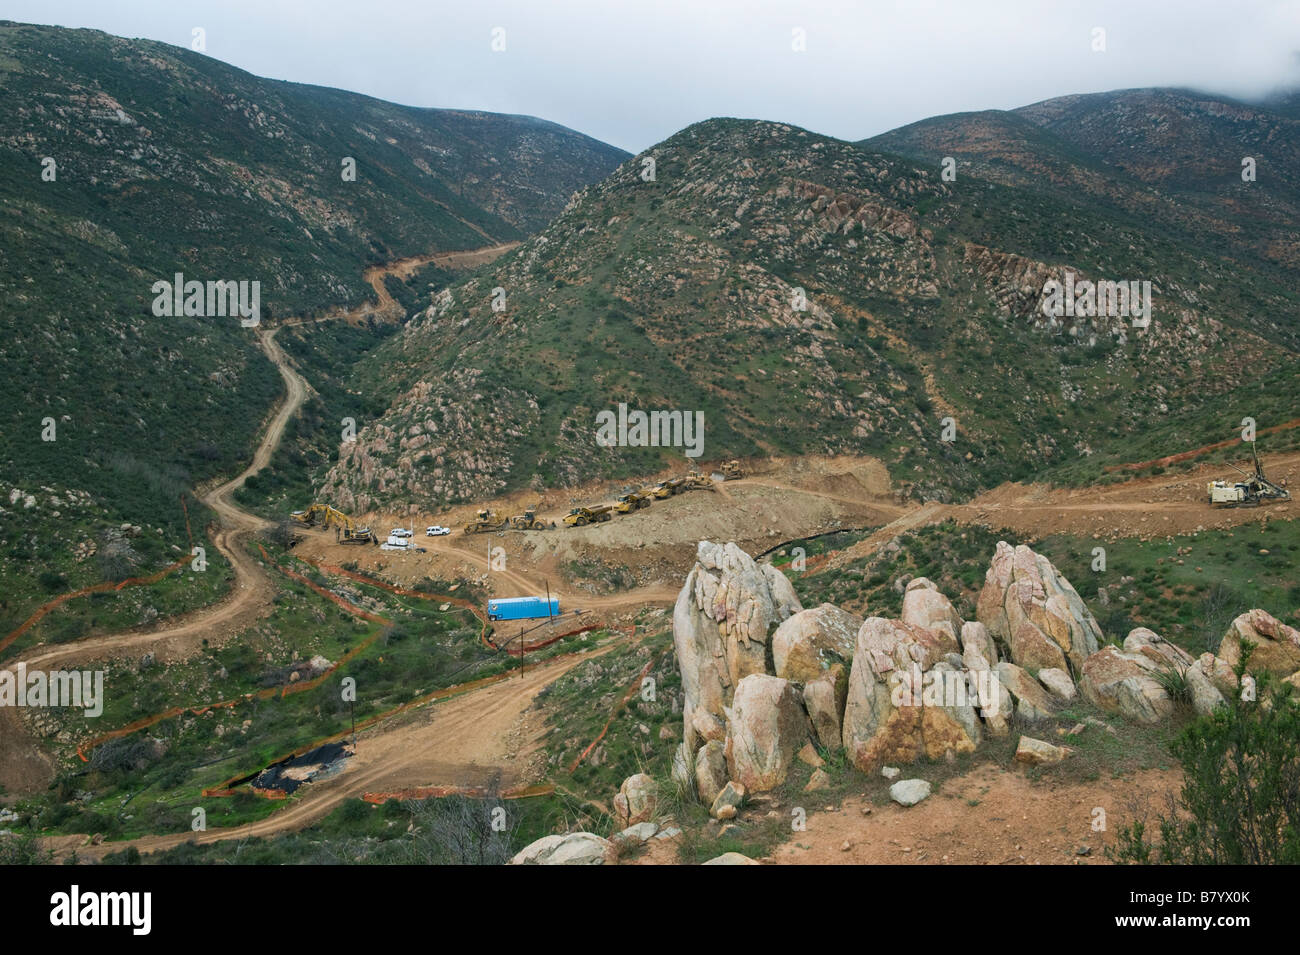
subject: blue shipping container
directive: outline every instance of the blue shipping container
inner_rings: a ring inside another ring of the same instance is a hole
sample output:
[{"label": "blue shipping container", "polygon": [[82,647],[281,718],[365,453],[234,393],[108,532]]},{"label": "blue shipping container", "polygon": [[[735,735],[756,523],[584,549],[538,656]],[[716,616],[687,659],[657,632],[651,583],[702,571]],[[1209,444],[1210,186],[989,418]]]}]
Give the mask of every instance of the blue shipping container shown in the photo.
[{"label": "blue shipping container", "polygon": [[546,597],[493,598],[489,600],[488,609],[489,621],[546,618],[560,615],[559,598],[555,597],[550,598],[549,606]]}]

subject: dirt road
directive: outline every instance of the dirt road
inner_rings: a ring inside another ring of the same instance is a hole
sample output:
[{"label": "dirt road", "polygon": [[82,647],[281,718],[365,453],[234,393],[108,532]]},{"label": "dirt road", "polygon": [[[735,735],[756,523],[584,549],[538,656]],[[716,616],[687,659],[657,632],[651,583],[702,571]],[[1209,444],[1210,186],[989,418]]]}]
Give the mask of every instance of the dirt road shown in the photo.
[{"label": "dirt road", "polygon": [[273,835],[303,828],[325,817],[342,802],[372,791],[391,791],[424,786],[482,785],[499,772],[503,788],[525,781],[530,754],[535,750],[543,727],[529,721],[529,710],[538,692],[578,664],[606,653],[616,644],[611,643],[580,656],[565,656],[529,668],[522,677],[514,677],[404,714],[359,733],[356,754],[344,762],[344,769],[333,777],[306,785],[283,809],[262,820],[239,827],[211,829],[200,833],[189,831],[90,846],[85,835],[50,838],[45,844],[60,857],[74,849],[80,857],[96,858],[134,846],[142,853],[171,849],[190,841],[200,844]]},{"label": "dirt road", "polygon": [[[218,521],[211,540],[231,565],[233,577],[230,593],[212,605],[138,629],[96,636],[56,646],[41,645],[7,662],[4,669],[15,670],[19,663],[25,663],[29,670],[67,668],[95,660],[152,653],[161,663],[176,662],[190,657],[201,648],[205,639],[215,647],[269,614],[276,587],[260,563],[247,552],[245,545],[251,536],[267,528],[268,522],[240,508],[232,498],[248,477],[267,466],[280,443],[287,424],[301,408],[309,386],[293,367],[276,340],[278,327],[257,327],[256,336],[260,347],[277,368],[285,384],[285,396],[270,417],[262,437],[247,467],[234,477],[199,492],[200,498],[215,512]],[[53,776],[54,764],[30,737],[16,708],[4,707],[0,709],[0,782],[9,792],[26,793],[42,790]],[[392,264],[367,270],[366,278],[384,297],[383,277],[388,274],[408,274],[412,269],[431,262],[461,268],[460,263],[484,263],[518,245],[506,243],[481,249],[439,253],[400,260]],[[365,311],[364,306],[315,318],[286,320],[282,326],[330,320],[357,320]]]}]

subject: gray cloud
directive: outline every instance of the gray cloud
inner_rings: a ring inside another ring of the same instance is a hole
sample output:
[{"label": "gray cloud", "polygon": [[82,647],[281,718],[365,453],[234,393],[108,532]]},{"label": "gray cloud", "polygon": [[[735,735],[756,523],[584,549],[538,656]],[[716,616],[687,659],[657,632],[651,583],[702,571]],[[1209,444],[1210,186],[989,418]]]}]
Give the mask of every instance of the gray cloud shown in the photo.
[{"label": "gray cloud", "polygon": [[[188,46],[194,26],[205,29],[208,54],[259,75],[349,89],[406,104],[526,113],[552,120],[636,152],[696,121],[720,115],[782,120],[841,138],[857,139],[933,115],[989,108],[1009,108],[1064,94],[1140,86],[1188,86],[1250,99],[1299,82],[1300,2],[1202,0],[1083,2],[1068,0],[921,0],[890,2],[838,0],[487,0],[475,3],[407,0],[222,0],[215,2],[64,0],[8,0],[4,15],[12,19],[93,28]],[[1105,29],[1106,52],[1092,52],[1093,28]],[[505,28],[505,52],[490,49],[494,27]],[[793,30],[804,30],[806,53],[792,50]]]}]

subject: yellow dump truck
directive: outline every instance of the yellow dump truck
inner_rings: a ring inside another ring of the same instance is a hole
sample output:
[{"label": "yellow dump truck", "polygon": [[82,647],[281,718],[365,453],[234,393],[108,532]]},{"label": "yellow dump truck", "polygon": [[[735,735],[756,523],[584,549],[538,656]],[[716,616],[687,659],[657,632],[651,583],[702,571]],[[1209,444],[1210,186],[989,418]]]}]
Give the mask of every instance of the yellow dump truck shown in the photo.
[{"label": "yellow dump truck", "polygon": [[634,510],[650,506],[653,499],[648,494],[640,492],[630,492],[619,497],[614,508],[618,513],[628,513]]},{"label": "yellow dump truck", "polygon": [[613,510],[610,505],[601,505],[596,507],[577,507],[572,509],[568,515],[563,518],[564,525],[570,527],[582,526],[593,523],[608,521],[612,518]]},{"label": "yellow dump truck", "polygon": [[680,478],[675,478],[669,480],[660,482],[653,487],[651,492],[654,497],[660,499],[665,499],[680,493],[684,488],[684,479]]}]

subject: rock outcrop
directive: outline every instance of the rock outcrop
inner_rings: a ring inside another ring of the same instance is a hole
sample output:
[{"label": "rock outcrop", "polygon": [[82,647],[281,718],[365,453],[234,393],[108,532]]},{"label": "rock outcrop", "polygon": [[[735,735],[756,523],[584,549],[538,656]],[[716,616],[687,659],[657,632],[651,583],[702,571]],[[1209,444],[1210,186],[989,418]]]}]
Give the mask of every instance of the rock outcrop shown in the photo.
[{"label": "rock outcrop", "polygon": [[994,670],[1001,684],[1007,689],[1015,704],[1017,716],[1029,721],[1036,721],[1048,718],[1056,711],[1057,705],[1044,687],[1022,668],[1008,661],[1003,661],[998,663]]},{"label": "rock outcrop", "polygon": [[765,673],[770,629],[802,609],[789,581],[771,565],[758,565],[733,543],[722,545],[701,541],[697,549],[697,559],[676,602],[673,617],[674,640],[684,688],[684,744],[692,760],[701,739],[725,739],[725,708],[731,704],[736,687],[746,676]]},{"label": "rock outcrop", "polygon": [[653,778],[642,772],[626,778],[614,800],[614,810],[624,828],[653,819],[657,806],[657,787]]},{"label": "rock outcrop", "polygon": [[978,599],[976,616],[1016,665],[1034,670],[1056,668],[1077,674],[1087,658],[1098,650],[1102,639],[1100,627],[1073,587],[1046,558],[1022,544],[1014,548],[1000,541],[986,575],[985,584]]},{"label": "rock outcrop", "polygon": [[1154,674],[1162,668],[1148,656],[1141,653],[1129,653],[1112,646],[1107,646],[1093,654],[1084,662],[1079,683],[1080,692],[1090,702],[1104,710],[1121,714],[1129,719],[1143,723],[1154,724],[1172,715],[1174,703]]},{"label": "rock outcrop", "polygon": [[825,603],[817,607],[796,612],[781,623],[772,635],[771,643],[775,675],[799,683],[806,683],[816,679],[833,665],[851,663],[862,619],[831,604]]},{"label": "rock outcrop", "polygon": [[849,670],[844,664],[836,663],[814,680],[805,683],[803,690],[803,700],[818,744],[828,750],[838,749],[842,742],[842,716],[846,706]]},{"label": "rock outcrop", "polygon": [[852,762],[866,772],[890,761],[912,762],[924,755],[934,758],[973,751],[981,738],[976,708],[980,700],[971,701],[966,674],[948,663],[946,655],[958,653],[957,637],[945,629],[932,630],[875,616],[865,621],[859,633],[856,652],[850,674],[843,724],[843,743]]},{"label": "rock outcrop", "polygon": [[1281,622],[1263,610],[1253,609],[1235,618],[1224,636],[1217,654],[1230,669],[1236,667],[1241,658],[1241,643],[1248,640],[1256,646],[1247,664],[1247,672],[1256,673],[1265,671],[1276,676],[1287,677],[1300,671],[1300,631]]},{"label": "rock outcrop", "polygon": [[1207,715],[1217,708],[1224,705],[1226,701],[1224,695],[1207,674],[1202,659],[1198,659],[1183,672],[1192,706],[1198,715]]},{"label": "rock outcrop", "polygon": [[709,740],[701,747],[696,755],[694,764],[696,789],[701,801],[707,804],[712,804],[727,783],[728,779],[724,744],[716,740]]},{"label": "rock outcrop", "polygon": [[726,710],[727,729],[725,755],[730,778],[742,784],[748,791],[766,791],[783,784],[796,753],[806,744],[811,732],[811,727],[794,684],[782,678],[760,674],[750,674],[740,681],[736,689],[732,705]]},{"label": "rock outcrop", "polygon": [[918,577],[909,582],[905,591],[900,616],[902,621],[911,625],[935,631],[942,631],[956,645],[962,633],[963,622],[946,596],[940,592],[935,584],[926,577]]},{"label": "rock outcrop", "polygon": [[[997,544],[979,599],[977,621],[964,621],[950,600],[924,576],[907,582],[899,620],[874,615],[862,620],[829,604],[803,610],[786,577],[768,565],[758,564],[733,545],[704,542],[677,600],[672,624],[685,695],[684,739],[673,758],[673,777],[690,783],[717,819],[734,818],[747,796],[783,785],[799,752],[813,768],[824,764],[810,741],[827,751],[841,747],[861,771],[974,752],[984,738],[1009,736],[1013,720],[1045,721],[1080,695],[1101,709],[1144,723],[1154,723],[1174,713],[1165,675],[1182,675],[1197,713],[1210,713],[1237,689],[1229,661],[1241,640],[1270,641],[1265,660],[1285,670],[1300,651],[1300,634],[1259,610],[1238,618],[1225,642],[1226,656],[1207,654],[1196,660],[1146,627],[1133,628],[1120,646],[1100,647],[1101,629],[1072,586],[1047,559],[1027,547]],[[1024,735],[1016,758],[1035,765],[1059,761],[1069,750]],[[614,801],[622,818],[635,821],[650,802],[630,778]]]}]

